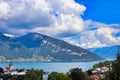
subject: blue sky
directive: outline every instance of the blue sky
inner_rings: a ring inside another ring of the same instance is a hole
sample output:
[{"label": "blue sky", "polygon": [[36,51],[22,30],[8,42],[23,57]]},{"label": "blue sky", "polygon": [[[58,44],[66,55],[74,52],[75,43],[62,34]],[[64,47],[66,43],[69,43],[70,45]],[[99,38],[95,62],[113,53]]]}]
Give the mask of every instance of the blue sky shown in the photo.
[{"label": "blue sky", "polygon": [[87,9],[86,10],[84,13],[83,19],[86,20],[91,19],[95,21],[106,23],[110,24],[113,23],[120,23],[120,9],[119,11],[120,5],[120,0],[76,0],[76,2],[80,3],[85,5]]},{"label": "blue sky", "polygon": [[7,36],[13,35],[20,36],[26,34],[30,32],[35,32],[62,39],[74,45],[76,45],[85,48],[91,48],[109,46],[116,45],[120,44],[120,9],[119,11],[120,5],[119,6],[120,0],[71,0],[0,0],[0,32],[6,33]]}]

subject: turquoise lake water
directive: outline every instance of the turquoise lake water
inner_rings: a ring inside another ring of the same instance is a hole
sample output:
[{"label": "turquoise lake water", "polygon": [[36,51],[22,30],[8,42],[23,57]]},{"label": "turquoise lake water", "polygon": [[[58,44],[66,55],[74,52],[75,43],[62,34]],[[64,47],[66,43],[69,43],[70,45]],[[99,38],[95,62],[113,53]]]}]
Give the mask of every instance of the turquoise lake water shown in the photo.
[{"label": "turquoise lake water", "polygon": [[[83,71],[87,70],[93,67],[93,65],[100,62],[101,61],[96,61],[94,62],[13,62],[14,68],[17,69],[24,69],[22,68],[27,69],[32,69],[30,68],[38,69],[42,69],[46,72],[54,72],[52,71],[60,72],[64,72],[65,73],[69,71],[70,69],[75,68],[82,68]],[[1,62],[0,64],[0,68],[1,66],[4,70],[6,67],[7,65],[8,67],[9,62]]]}]

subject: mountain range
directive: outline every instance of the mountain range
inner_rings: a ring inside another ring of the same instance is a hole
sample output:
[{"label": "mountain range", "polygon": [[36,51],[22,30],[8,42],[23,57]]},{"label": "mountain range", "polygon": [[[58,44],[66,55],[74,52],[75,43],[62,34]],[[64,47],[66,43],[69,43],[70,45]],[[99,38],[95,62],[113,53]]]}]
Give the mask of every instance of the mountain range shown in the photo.
[{"label": "mountain range", "polygon": [[118,52],[118,45],[114,45],[114,46],[103,47],[97,48],[90,48],[86,50],[88,50],[106,59],[116,59],[116,56]]},{"label": "mountain range", "polygon": [[29,33],[25,35],[18,37],[9,37],[5,35],[2,33],[0,33],[0,59],[1,63],[3,61],[96,61],[105,59],[87,50],[77,46],[73,45],[70,44],[62,40],[57,39],[49,36],[37,33]]}]

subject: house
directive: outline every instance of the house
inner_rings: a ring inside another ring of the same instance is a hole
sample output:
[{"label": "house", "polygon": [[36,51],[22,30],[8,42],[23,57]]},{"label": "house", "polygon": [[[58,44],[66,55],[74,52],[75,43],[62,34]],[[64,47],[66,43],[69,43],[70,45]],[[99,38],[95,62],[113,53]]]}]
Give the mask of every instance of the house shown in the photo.
[{"label": "house", "polygon": [[14,71],[14,67],[12,63],[11,63],[5,68],[5,72],[10,72]]},{"label": "house", "polygon": [[104,79],[106,77],[104,75],[100,74],[94,74],[89,76],[89,80],[95,80]]},{"label": "house", "polygon": [[24,70],[20,72],[14,69],[14,67],[12,63],[10,63],[5,69],[5,70],[4,74],[17,75],[25,75],[27,71],[25,70]]},{"label": "house", "polygon": [[99,74],[104,73],[109,71],[109,68],[108,68],[104,66],[104,67],[101,68],[97,68],[91,72],[94,74]]}]

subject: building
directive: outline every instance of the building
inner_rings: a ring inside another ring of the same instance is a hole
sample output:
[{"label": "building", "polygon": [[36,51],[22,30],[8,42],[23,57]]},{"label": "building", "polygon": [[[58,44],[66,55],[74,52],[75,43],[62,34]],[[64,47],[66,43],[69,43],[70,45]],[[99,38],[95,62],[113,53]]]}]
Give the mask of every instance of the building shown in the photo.
[{"label": "building", "polygon": [[4,74],[17,75],[25,75],[26,74],[26,70],[24,70],[20,72],[14,69],[14,67],[12,63],[11,63],[6,67],[5,72]]},{"label": "building", "polygon": [[106,77],[104,75],[100,74],[94,74],[89,76],[89,80],[95,80],[104,79]]},{"label": "building", "polygon": [[10,72],[14,71],[14,67],[12,63],[11,63],[6,67],[5,72]]}]

